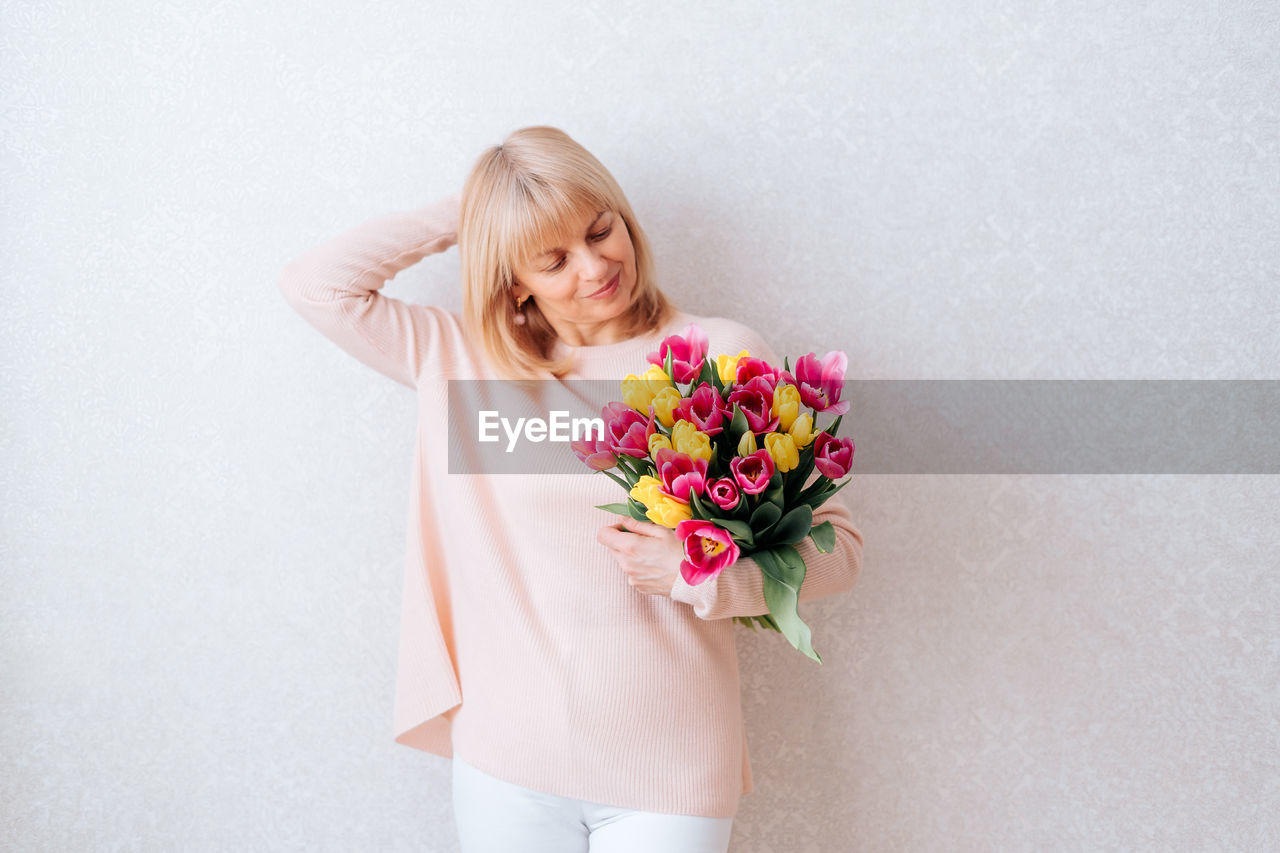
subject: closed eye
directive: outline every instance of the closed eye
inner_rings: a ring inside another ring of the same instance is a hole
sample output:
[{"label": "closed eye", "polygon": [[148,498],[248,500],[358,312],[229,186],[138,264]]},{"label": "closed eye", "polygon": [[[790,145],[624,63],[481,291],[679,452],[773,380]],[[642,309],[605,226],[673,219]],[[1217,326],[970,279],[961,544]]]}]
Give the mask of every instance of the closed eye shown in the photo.
[{"label": "closed eye", "polygon": [[[595,242],[599,242],[607,238],[611,234],[612,228],[611,226],[588,236]],[[563,267],[564,263],[564,258],[562,255],[553,265],[546,267],[544,271],[548,273],[554,273]]]}]

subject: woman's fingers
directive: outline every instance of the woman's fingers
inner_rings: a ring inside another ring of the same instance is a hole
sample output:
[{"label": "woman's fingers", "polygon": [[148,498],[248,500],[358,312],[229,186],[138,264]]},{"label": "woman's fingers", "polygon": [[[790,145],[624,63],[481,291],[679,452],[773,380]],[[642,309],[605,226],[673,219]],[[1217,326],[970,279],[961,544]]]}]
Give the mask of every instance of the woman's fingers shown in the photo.
[{"label": "woman's fingers", "polygon": [[651,522],[643,521],[638,521],[629,517],[622,517],[622,525],[628,530],[634,533],[660,538],[666,535],[668,529]]},{"label": "woman's fingers", "polygon": [[631,538],[626,531],[620,530],[617,525],[606,525],[597,530],[597,541],[612,550],[619,551],[628,548]]}]

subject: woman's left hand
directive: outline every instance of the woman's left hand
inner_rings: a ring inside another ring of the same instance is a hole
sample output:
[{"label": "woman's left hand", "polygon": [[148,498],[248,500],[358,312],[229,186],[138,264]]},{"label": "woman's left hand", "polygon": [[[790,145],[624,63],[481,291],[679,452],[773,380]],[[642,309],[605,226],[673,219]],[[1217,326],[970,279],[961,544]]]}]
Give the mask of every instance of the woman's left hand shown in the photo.
[{"label": "woman's left hand", "polygon": [[601,527],[596,538],[611,551],[626,574],[628,582],[638,591],[648,594],[669,596],[680,574],[680,565],[685,556],[683,545],[671,529],[649,522],[643,522],[624,517],[618,523]]}]

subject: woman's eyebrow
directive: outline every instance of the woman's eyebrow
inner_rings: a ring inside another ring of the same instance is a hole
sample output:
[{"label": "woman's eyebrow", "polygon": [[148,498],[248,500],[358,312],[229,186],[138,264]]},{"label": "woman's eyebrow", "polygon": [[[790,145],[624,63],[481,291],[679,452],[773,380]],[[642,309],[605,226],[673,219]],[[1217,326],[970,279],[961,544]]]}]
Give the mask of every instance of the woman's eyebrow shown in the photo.
[{"label": "woman's eyebrow", "polygon": [[[545,251],[535,256],[534,260],[540,259],[546,256],[564,252],[566,250],[561,247],[556,247]],[[601,217],[605,215],[608,211],[603,209],[597,215],[593,221],[588,225],[587,230],[589,232],[595,227]]]}]

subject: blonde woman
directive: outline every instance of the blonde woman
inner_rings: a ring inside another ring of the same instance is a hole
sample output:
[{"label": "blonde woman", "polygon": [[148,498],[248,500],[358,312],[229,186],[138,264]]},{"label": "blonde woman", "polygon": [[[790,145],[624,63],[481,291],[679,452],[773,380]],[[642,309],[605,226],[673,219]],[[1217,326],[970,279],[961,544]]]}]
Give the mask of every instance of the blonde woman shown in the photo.
[{"label": "blonde woman", "polygon": [[[619,500],[618,485],[600,476],[465,476],[448,473],[447,385],[451,379],[522,379],[521,388],[573,379],[620,379],[643,368],[647,355],[694,322],[707,332],[711,351],[779,360],[758,334],[738,322],[683,313],[659,289],[646,236],[619,185],[600,162],[561,130],[529,126],[482,154],[458,195],[422,208],[379,217],[311,249],[286,266],[279,283],[287,300],[307,321],[354,357],[416,392],[418,425],[412,473],[394,721],[396,742],[452,759],[453,807],[463,851],[726,851],[741,796],[754,790],[739,693],[733,616],[767,613],[758,566],[745,557],[713,579],[692,587],[680,577],[681,545],[670,528],[611,515],[593,506]],[[837,529],[837,548],[823,555],[806,539],[799,547],[808,566],[800,602],[850,589],[860,569],[862,538],[838,495],[816,514]],[[464,308],[462,315],[389,297],[380,291],[399,271],[459,244]]]}]

